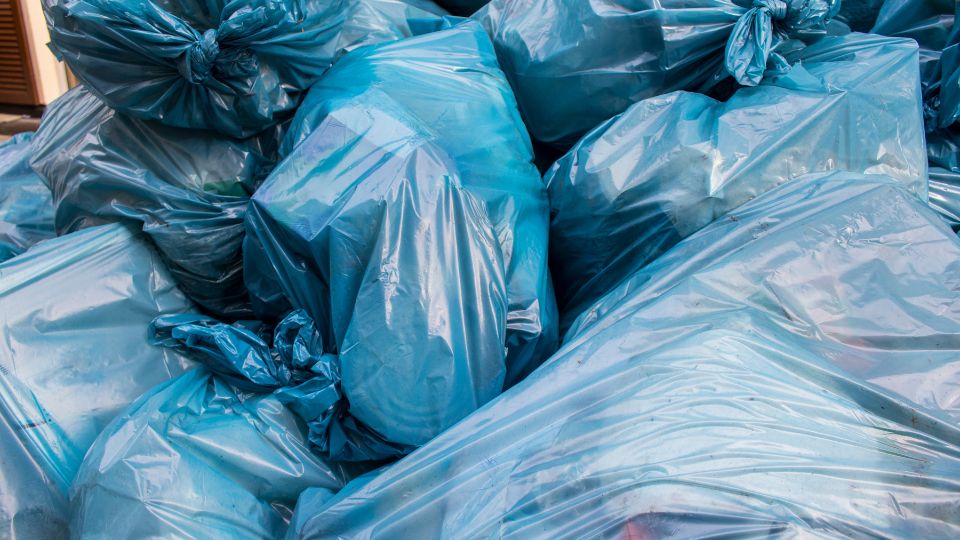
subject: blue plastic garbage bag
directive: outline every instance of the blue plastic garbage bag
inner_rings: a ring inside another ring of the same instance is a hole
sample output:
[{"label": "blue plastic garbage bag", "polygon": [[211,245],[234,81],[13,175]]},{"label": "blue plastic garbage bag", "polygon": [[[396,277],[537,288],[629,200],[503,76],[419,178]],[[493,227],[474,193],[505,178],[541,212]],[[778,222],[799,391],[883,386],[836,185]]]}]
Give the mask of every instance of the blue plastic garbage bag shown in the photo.
[{"label": "blue plastic garbage bag", "polygon": [[51,104],[36,135],[32,165],[53,190],[57,231],[62,234],[92,225],[118,221],[140,224],[159,249],[183,292],[208,311],[228,319],[250,317],[249,299],[243,283],[241,246],[244,231],[243,220],[250,194],[273,166],[280,135],[279,127],[256,137],[239,141],[208,131],[181,129],[117,114],[84,89],[77,87]]},{"label": "blue plastic garbage bag", "polygon": [[0,265],[0,456],[0,538],[64,538],[67,530],[67,491],[86,451],[100,431],[129,404],[153,386],[183,372],[192,363],[176,352],[148,344],[146,328],[154,317],[190,310],[190,302],[176,289],[173,280],[148,242],[120,224],[91,228],[37,244],[28,251]]},{"label": "blue plastic garbage bag", "polygon": [[77,538],[184,538],[223,539],[282,537],[299,493],[309,487],[339,490],[352,472],[323,462],[308,449],[301,424],[275,397],[251,395],[241,392],[199,368],[152,390],[111,423],[87,453],[71,492],[71,534]]},{"label": "blue plastic garbage bag", "polygon": [[[335,354],[333,366],[343,380],[334,404],[379,435],[372,446],[352,438],[345,444],[318,442],[319,448],[332,448],[330,458],[345,460],[393,457],[422,444],[502,391],[506,374],[505,353],[508,299],[505,262],[496,231],[481,202],[463,188],[461,172],[422,123],[376,88],[348,100],[325,101],[332,110],[314,132],[277,168],[258,193],[249,213],[245,257],[251,291],[263,290],[250,280],[274,272],[291,299],[316,321],[319,353]],[[274,265],[251,269],[251,263]],[[378,438],[393,443],[384,448]]]},{"label": "blue plastic garbage bag", "polygon": [[446,11],[429,0],[352,0],[348,7],[348,11],[338,44],[338,54],[342,54],[362,46],[405,38],[424,33],[441,25]]},{"label": "blue plastic garbage bag", "polygon": [[[492,345],[507,349],[505,384],[511,385],[528,373],[555,350],[557,339],[556,308],[547,267],[548,207],[543,183],[533,163],[531,146],[489,40],[477,23],[468,21],[453,28],[359,50],[345,56],[314,86],[291,124],[281,149],[285,159],[251,198],[244,249],[245,279],[259,317],[276,321],[292,308],[305,309],[320,329],[327,351],[353,355],[397,354],[404,358],[432,358],[428,350],[449,361],[454,355],[464,361],[464,350],[485,351],[479,365],[496,361]],[[499,341],[501,290],[501,271],[506,285],[506,341]],[[414,218],[420,205],[430,219]]]},{"label": "blue plastic garbage bag", "polygon": [[53,210],[50,190],[29,166],[33,133],[27,132],[16,135],[0,145],[0,263],[22,252],[34,243],[55,236]]},{"label": "blue plastic garbage bag", "polygon": [[194,0],[44,0],[44,9],[51,38],[51,48],[92,92],[114,109],[141,118],[158,120],[173,126],[216,130],[234,137],[247,137],[272,125],[297,106],[303,94],[329,66],[334,56],[348,5],[348,0],[247,0],[199,2]]},{"label": "blue plastic garbage bag", "polygon": [[700,94],[679,92],[644,100],[590,132],[546,173],[551,207],[551,265],[565,330],[576,316],[621,281],[690,234],[761,193],[805,173],[840,170],[888,175],[902,182],[919,197],[926,198],[926,155],[917,70],[917,46],[908,40],[860,34],[826,38],[799,52],[799,62],[792,70],[757,87],[741,89],[725,103]]},{"label": "blue plastic garbage bag", "polygon": [[494,0],[473,16],[482,22],[492,36],[500,62],[515,91],[526,124],[535,139],[567,147],[582,134],[640,100],[676,90],[701,90],[709,87],[731,73],[740,84],[757,85],[770,61],[779,68],[784,64],[774,49],[785,37],[812,39],[826,32],[826,23],[840,6],[839,0],[634,0]]},{"label": "blue plastic garbage bag", "polygon": [[734,215],[685,240],[604,300],[576,336],[531,376],[427,445],[377,475],[362,477],[333,496],[308,491],[302,496],[287,538],[408,538],[430,529],[436,538],[836,537],[840,536],[953,537],[960,533],[960,514],[954,511],[960,468],[960,403],[955,389],[960,377],[960,305],[956,301],[960,241],[924,204],[893,180],[838,173],[786,184],[742,206]]}]

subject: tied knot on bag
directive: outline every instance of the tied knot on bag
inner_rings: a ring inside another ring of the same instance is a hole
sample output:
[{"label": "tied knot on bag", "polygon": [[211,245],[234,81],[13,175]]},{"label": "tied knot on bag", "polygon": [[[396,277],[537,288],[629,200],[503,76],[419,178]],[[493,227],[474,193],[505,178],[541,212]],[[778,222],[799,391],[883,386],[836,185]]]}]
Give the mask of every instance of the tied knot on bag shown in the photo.
[{"label": "tied knot on bag", "polygon": [[768,10],[773,20],[780,21],[786,18],[788,10],[788,5],[786,1],[782,0],[753,0],[753,8],[764,8]]},{"label": "tied knot on bag", "polygon": [[217,31],[213,29],[207,29],[180,59],[179,70],[182,76],[193,84],[200,84],[209,78],[214,64],[220,52],[220,48],[217,39]]},{"label": "tied knot on bag", "polygon": [[244,392],[273,395],[304,421],[308,429],[308,438],[313,450],[326,460],[351,462],[375,461],[402,456],[412,451],[413,447],[387,440],[350,414],[349,403],[343,389],[339,358],[336,354],[325,352],[321,335],[311,317],[303,309],[289,312],[273,331],[273,348],[268,345],[269,329],[257,321],[239,321],[233,324],[226,324],[202,315],[190,314],[167,315],[156,318],[148,328],[150,343],[174,349],[200,362],[222,379]]},{"label": "tied knot on bag", "polygon": [[779,40],[796,33],[825,33],[826,23],[839,9],[839,0],[753,0],[752,7],[738,19],[728,39],[725,52],[725,67],[738,83],[747,86],[756,86],[762,79],[771,55],[777,58],[778,64],[785,65],[786,61],[772,51],[774,46]]}]

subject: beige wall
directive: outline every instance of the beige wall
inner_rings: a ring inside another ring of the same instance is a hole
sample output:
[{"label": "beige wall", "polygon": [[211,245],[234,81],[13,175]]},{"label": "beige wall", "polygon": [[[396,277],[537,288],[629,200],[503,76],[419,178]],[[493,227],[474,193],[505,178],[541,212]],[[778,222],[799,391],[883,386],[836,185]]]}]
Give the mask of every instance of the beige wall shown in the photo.
[{"label": "beige wall", "polygon": [[64,65],[56,59],[47,46],[49,36],[42,9],[41,0],[17,0],[26,19],[28,28],[27,37],[31,55],[36,72],[35,75],[38,80],[38,90],[39,98],[44,104],[48,104],[69,89]]}]

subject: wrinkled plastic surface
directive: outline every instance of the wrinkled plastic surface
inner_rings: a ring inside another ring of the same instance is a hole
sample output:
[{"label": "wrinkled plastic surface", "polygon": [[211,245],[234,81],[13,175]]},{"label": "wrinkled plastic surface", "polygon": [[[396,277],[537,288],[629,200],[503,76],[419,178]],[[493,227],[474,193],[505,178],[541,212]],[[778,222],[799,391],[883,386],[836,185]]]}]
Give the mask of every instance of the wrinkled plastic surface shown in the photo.
[{"label": "wrinkled plastic surface", "polygon": [[[345,352],[340,356],[324,352],[323,339],[312,319],[301,309],[286,316],[275,329],[272,351],[261,331],[249,322],[227,325],[201,316],[181,315],[158,318],[150,327],[153,341],[177,349],[199,361],[227,381],[248,392],[273,393],[307,424],[311,444],[324,459],[355,462],[374,461],[405,455],[500,393],[503,382],[502,350],[478,350],[485,342],[454,343],[460,347],[476,347],[470,350],[457,349],[451,355],[431,344],[438,339],[415,339],[396,330],[405,323],[411,334],[426,331],[398,316],[392,327],[397,343],[371,337],[372,344],[360,342],[351,345],[361,353]],[[502,340],[502,318],[499,332],[464,325],[462,331],[468,336],[482,330]],[[423,319],[422,314],[402,312],[415,323]],[[420,353],[415,358],[404,356],[406,347]],[[344,390],[350,390],[348,402]]]},{"label": "wrinkled plastic surface", "polygon": [[33,133],[28,132],[18,134],[0,145],[0,263],[24,251],[36,242],[55,236],[53,210],[50,190],[29,166]]},{"label": "wrinkled plastic surface", "polygon": [[54,193],[57,231],[61,234],[104,222],[126,221],[141,224],[168,264],[182,291],[208,311],[229,319],[250,317],[249,301],[243,282],[241,249],[243,234],[243,220],[250,195],[274,164],[280,131],[277,127],[261,136],[239,141],[208,131],[180,129],[115,113],[83,88],[75,88],[54,102],[48,109],[34,140],[33,167],[46,181]]},{"label": "wrinkled plastic surface", "polygon": [[43,0],[52,49],[90,90],[114,109],[137,117],[157,120],[172,126],[216,130],[234,137],[247,137],[272,125],[297,106],[303,94],[329,66],[333,58],[347,12],[348,0],[245,0],[200,2],[192,0]]},{"label": "wrinkled plastic surface", "polygon": [[84,454],[99,432],[128,404],[155,385],[181,373],[191,362],[173,351],[147,344],[147,324],[157,316],[185,311],[191,307],[147,242],[119,224],[89,229],[40,243],[0,266],[0,399],[0,537],[29,539],[65,537],[67,529],[66,493]]},{"label": "wrinkled plastic surface", "polygon": [[844,173],[788,183],[742,206],[736,213],[690,237],[602,301],[563,348],[531,376],[424,447],[378,475],[357,480],[333,497],[309,491],[301,498],[288,538],[407,538],[429,529],[438,538],[836,537],[840,536],[955,537],[960,531],[960,515],[955,510],[960,468],[957,383],[960,379],[960,306],[956,303],[960,242],[928,207],[893,181]]},{"label": "wrinkled plastic surface", "polygon": [[876,23],[871,31],[878,34],[906,37],[916,40],[920,48],[919,62],[924,101],[924,112],[930,170],[929,190],[930,203],[956,231],[960,226],[960,128],[956,123],[960,115],[960,29],[955,23],[960,4],[949,0],[933,0],[922,2],[886,0],[878,13]]},{"label": "wrinkled plastic surface", "polygon": [[840,10],[835,18],[846,23],[851,30],[858,32],[869,32],[874,25],[885,0],[841,0]]},{"label": "wrinkled plastic surface", "polygon": [[960,233],[960,126],[954,126],[928,134],[927,147],[929,162],[929,203],[954,230]]},{"label": "wrinkled plastic surface", "polygon": [[700,90],[710,87],[730,73],[742,84],[757,85],[770,59],[776,65],[784,64],[774,50],[785,37],[811,39],[826,32],[826,23],[839,7],[839,0],[760,0],[756,1],[698,0],[493,0],[474,16],[484,24],[493,39],[501,65],[515,91],[524,120],[534,139],[567,147],[588,130],[624,110],[637,101],[676,90]]},{"label": "wrinkled plastic surface", "polygon": [[87,454],[71,493],[71,537],[76,538],[195,538],[200,539],[281,538],[298,494],[306,488],[338,490],[350,475],[347,470],[326,465],[308,450],[300,423],[274,396],[247,396],[200,368],[162,385],[143,397],[107,428]]},{"label": "wrinkled plastic surface", "polygon": [[[529,148],[510,109],[504,81],[498,77],[489,42],[478,25],[470,25],[349,54],[312,90],[284,145],[289,149],[290,137],[302,139],[256,193],[249,215],[245,254],[249,286],[254,294],[266,290],[257,279],[278,280],[284,298],[316,320],[322,351],[330,354],[344,394],[335,398],[348,418],[379,435],[373,438],[349,435],[346,444],[327,443],[326,429],[317,429],[318,446],[333,459],[379,459],[402,454],[423,443],[502,392],[506,375],[505,351],[508,316],[508,269],[519,268],[519,300],[537,311],[537,285],[549,290],[543,256],[546,247],[545,192],[529,161]],[[511,262],[503,250],[516,240],[529,249],[529,256]],[[493,212],[468,187],[471,180],[475,188],[488,190]],[[520,313],[521,323],[540,324],[539,313]],[[526,346],[536,347],[541,336],[534,332]],[[533,261],[539,268],[517,266]],[[474,127],[471,117],[487,126]]]},{"label": "wrinkled plastic surface", "polygon": [[960,28],[954,28],[955,15],[960,5],[952,0],[927,0],[920,2],[908,0],[885,0],[871,33],[915,39],[920,47],[920,67],[928,131],[946,127],[960,118],[960,34]]},{"label": "wrinkled plastic surface", "polygon": [[338,56],[362,46],[405,38],[420,34],[441,25],[446,11],[429,0],[354,0],[350,2],[338,46]]},{"label": "wrinkled plastic surface", "polygon": [[[556,309],[546,261],[548,214],[546,192],[532,160],[531,146],[489,40],[477,23],[469,21],[450,29],[354,51],[341,59],[311,91],[292,123],[281,147],[285,159],[252,198],[244,249],[245,277],[255,308],[263,319],[278,319],[292,308],[304,308],[318,325],[328,351],[376,358],[389,350],[403,358],[432,358],[425,350],[466,360],[463,349],[489,351],[499,327],[499,272],[503,272],[506,286],[506,342],[506,385],[514,384],[555,350],[557,340]],[[408,364],[390,361],[396,370],[408,370]],[[413,372],[404,372],[400,380],[417,380]],[[422,225],[410,220],[420,212],[432,219],[420,218]],[[409,349],[413,338],[429,340]],[[484,352],[483,365],[495,361]]]},{"label": "wrinkled plastic surface", "polygon": [[546,173],[551,207],[551,265],[565,330],[576,316],[613,287],[681,240],[748,200],[802,174],[833,170],[844,170],[892,176],[925,200],[927,168],[915,45],[908,40],[860,34],[826,38],[800,52],[799,63],[789,72],[757,87],[740,89],[725,103],[700,94],[677,92],[645,100],[590,132]]}]

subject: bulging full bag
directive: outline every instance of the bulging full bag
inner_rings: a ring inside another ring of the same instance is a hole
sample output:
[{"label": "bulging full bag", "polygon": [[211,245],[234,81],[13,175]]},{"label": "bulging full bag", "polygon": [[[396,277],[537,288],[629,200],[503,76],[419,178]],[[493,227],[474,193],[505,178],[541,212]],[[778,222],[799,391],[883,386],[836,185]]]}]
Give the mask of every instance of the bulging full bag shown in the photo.
[{"label": "bulging full bag", "polygon": [[183,292],[209,312],[228,319],[249,317],[251,312],[242,274],[243,221],[249,197],[275,163],[280,131],[278,126],[256,137],[238,141],[210,131],[181,129],[126,116],[110,109],[97,98],[79,86],[50,104],[34,140],[32,167],[50,185],[56,209],[56,228],[60,234],[107,222],[129,222],[141,226],[163,256]]},{"label": "bulging full bag", "polygon": [[[412,281],[418,273],[427,279],[432,269],[407,265],[387,249],[403,230],[412,255],[418,249],[434,249],[453,264],[476,267],[477,277],[459,284],[465,288],[456,295],[471,293],[487,295],[496,287],[480,275],[501,256],[506,289],[507,385],[519,380],[554,350],[557,337],[556,310],[546,263],[547,217],[546,193],[532,160],[532,151],[509,88],[499,69],[489,40],[477,23],[467,22],[453,28],[405,40],[365,48],[346,55],[314,86],[290,127],[281,147],[285,160],[252,198],[244,254],[246,282],[259,315],[276,320],[293,308],[304,308],[317,323],[331,351],[344,351],[344,336],[356,310],[364,311],[366,302],[389,302],[390,295],[357,301],[358,284],[376,279],[388,288],[396,273]],[[384,197],[394,199],[395,211],[409,211],[396,197],[409,198],[417,193],[400,187],[400,181],[415,185],[422,175],[424,184],[448,184],[430,198],[446,193],[436,216],[447,227],[463,227],[445,248],[434,245],[441,237],[424,237],[414,222],[370,219],[384,212]],[[429,324],[439,329],[454,320],[445,316]],[[475,232],[488,227],[496,245],[488,246],[485,234]],[[438,264],[440,259],[416,258],[417,264]],[[367,267],[372,252],[384,262]],[[479,211],[469,222],[453,217],[475,213]],[[458,214],[452,214],[452,203],[460,198]],[[455,316],[471,316],[472,308]]]},{"label": "bulging full bag", "polygon": [[596,305],[572,339],[532,375],[425,446],[380,473],[359,478],[335,495],[314,489],[302,495],[287,538],[408,538],[430,529],[436,538],[566,538],[751,537],[776,538],[856,536],[955,537],[960,531],[960,515],[953,511],[960,473],[960,401],[955,390],[960,378],[960,311],[956,291],[960,260],[960,241],[925,204],[895,181],[879,176],[832,173],[825,177],[802,178],[766,193],[685,240]]},{"label": "bulging full bag", "polygon": [[242,392],[200,368],[151,390],[109,425],[88,452],[71,491],[71,534],[77,538],[153,538],[254,539],[283,537],[298,493],[308,488],[337,492],[353,473],[346,469],[327,465],[310,451],[297,418],[273,396],[257,396]]},{"label": "bulging full bag", "polygon": [[157,254],[144,238],[120,224],[95,227],[39,243],[21,255],[0,264],[0,456],[0,537],[29,539],[64,538],[68,533],[67,493],[86,451],[106,425],[135,399],[155,385],[183,372],[192,363],[176,352],[147,343],[147,324],[156,317],[190,311],[190,302],[181,294]]},{"label": "bulging full bag", "polygon": [[826,24],[840,6],[840,0],[528,0],[494,0],[474,15],[487,29],[493,40],[501,65],[515,91],[526,124],[535,139],[566,148],[589,129],[619,113],[637,101],[676,90],[705,90],[731,74],[738,83],[751,86],[758,84],[768,66],[782,68],[785,62],[774,50],[786,38],[812,39],[826,34]]},{"label": "bulging full bag", "polygon": [[551,205],[550,258],[565,331],[578,314],[627,277],[684,238],[759,194],[806,173],[840,170],[887,175],[900,181],[920,198],[927,198],[927,167],[915,44],[909,40],[851,33],[841,37],[829,37],[798,51],[792,71],[752,88],[741,88],[725,103],[700,94],[677,92],[644,100],[587,134],[545,174]]},{"label": "bulging full bag", "polygon": [[215,130],[234,137],[248,137],[280,121],[297,106],[303,94],[329,66],[335,54],[348,7],[348,0],[244,0],[201,2],[190,0],[44,0],[44,8],[51,39],[51,48],[92,92],[114,109],[135,117],[157,120],[172,126]]},{"label": "bulging full bag", "polygon": [[0,262],[19,254],[37,242],[55,236],[53,210],[50,190],[30,167],[29,162],[32,152],[32,143],[33,133],[27,132],[16,135],[0,145]]},{"label": "bulging full bag", "polygon": [[349,439],[346,444],[318,444],[331,459],[392,458],[422,444],[521,379],[550,354],[556,343],[556,312],[546,266],[547,204],[542,183],[532,163],[531,147],[485,32],[473,21],[455,27],[414,38],[357,50],[343,57],[311,91],[284,139],[285,158],[253,196],[248,217],[244,253],[246,282],[260,314],[275,321],[295,307],[315,322],[323,353],[333,354],[342,414],[370,444]]}]

